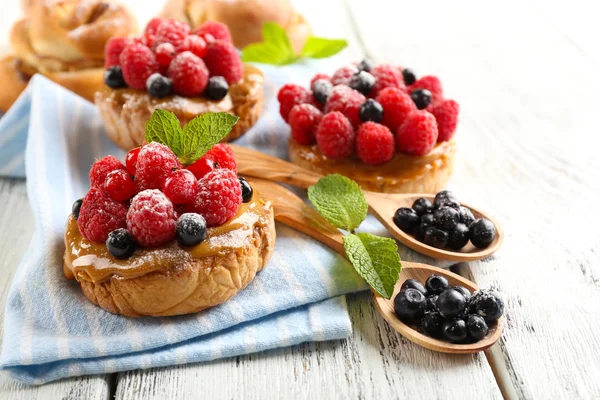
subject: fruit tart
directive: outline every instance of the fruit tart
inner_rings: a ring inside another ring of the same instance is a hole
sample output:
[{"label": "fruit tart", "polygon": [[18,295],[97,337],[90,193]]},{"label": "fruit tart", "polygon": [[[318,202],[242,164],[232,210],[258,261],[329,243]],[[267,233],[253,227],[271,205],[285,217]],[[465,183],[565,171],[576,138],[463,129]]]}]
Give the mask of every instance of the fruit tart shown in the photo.
[{"label": "fruit tart", "polygon": [[[76,279],[87,299],[109,312],[130,317],[178,315],[192,313],[223,303],[247,286],[267,263],[273,252],[276,238],[272,203],[253,190],[245,178],[238,178],[236,159],[230,147],[224,144],[207,145],[206,139],[199,147],[211,149],[205,153],[190,147],[191,141],[172,140],[182,132],[168,133],[165,129],[168,145],[150,140],[162,135],[151,136],[148,143],[129,152],[124,163],[112,156],[104,157],[93,164],[89,175],[91,187],[85,196],[74,203],[72,213],[67,219],[65,235],[64,273],[67,279]],[[212,125],[210,118],[194,125],[195,129]],[[162,122],[170,120],[163,114]]]},{"label": "fruit tart", "polygon": [[310,81],[310,90],[298,85],[291,84],[283,85],[278,94],[281,115],[291,128],[291,137],[289,141],[289,153],[291,161],[303,167],[324,175],[340,173],[356,181],[366,190],[381,192],[430,193],[439,191],[445,184],[452,171],[455,154],[455,143],[453,139],[457,124],[459,105],[455,101],[444,98],[440,81],[436,76],[424,76],[418,79],[410,69],[387,64],[374,65],[366,59],[359,63],[341,67],[331,76],[319,73]]},{"label": "fruit tart", "polygon": [[0,60],[0,111],[7,111],[27,85],[29,80],[34,74],[39,73],[92,102],[94,93],[103,86],[103,66],[104,46],[111,36],[125,36],[137,32],[137,23],[135,18],[124,5],[112,0],[59,0],[55,1],[41,0],[23,4],[26,17],[20,20],[13,25],[10,35],[12,53]]},{"label": "fruit tart", "polygon": [[261,113],[263,101],[263,76],[260,70],[252,66],[243,64],[226,27],[214,35],[200,27],[193,32],[187,23],[170,19],[154,18],[147,24],[142,36],[134,38],[115,37],[108,42],[105,49],[105,88],[96,93],[95,101],[105,125],[107,135],[118,145],[127,150],[141,145],[144,139],[144,125],[155,109],[169,110],[178,117],[182,126],[197,116],[209,112],[227,112],[241,118],[224,141],[230,141],[242,135],[256,122]]}]

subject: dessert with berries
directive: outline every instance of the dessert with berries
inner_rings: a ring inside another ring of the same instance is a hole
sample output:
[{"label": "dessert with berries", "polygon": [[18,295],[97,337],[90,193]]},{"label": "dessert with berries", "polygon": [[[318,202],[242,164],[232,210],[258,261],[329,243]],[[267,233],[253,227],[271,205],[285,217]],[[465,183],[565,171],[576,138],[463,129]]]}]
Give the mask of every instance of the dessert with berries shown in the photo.
[{"label": "dessert with berries", "polygon": [[233,151],[225,144],[214,144],[230,130],[232,116],[225,113],[205,114],[179,130],[172,128],[177,118],[165,111],[157,111],[148,124],[147,144],[133,149],[128,153],[124,163],[111,155],[96,161],[90,171],[90,189],[84,197],[73,204],[72,213],[67,220],[65,236],[64,272],[66,277],[78,281],[86,297],[93,303],[113,313],[132,317],[177,315],[192,313],[223,303],[249,284],[270,259],[275,245],[275,232],[272,203],[253,190],[246,180],[237,176],[237,165]]},{"label": "dessert with berries", "polygon": [[440,80],[434,76],[424,76],[418,79],[410,69],[386,64],[374,65],[366,59],[357,64],[345,66],[337,70],[333,75],[318,74],[310,81],[310,90],[295,84],[284,85],[279,91],[280,113],[291,129],[291,137],[289,142],[290,158],[294,163],[324,175],[339,173],[345,175],[359,183],[363,189],[380,192],[435,192],[443,187],[452,172],[455,153],[455,143],[453,138],[457,125],[459,106],[454,100],[444,98]]},{"label": "dessert with berries", "polygon": [[243,64],[226,26],[216,22],[206,23],[193,31],[186,23],[170,19],[155,18],[148,23],[142,36],[134,38],[114,37],[105,46],[105,88],[96,93],[95,102],[104,121],[107,135],[121,147],[128,150],[142,144],[145,133],[145,123],[155,109],[172,111],[181,121],[182,126],[197,116],[209,112],[225,112],[238,116],[239,121],[223,141],[229,141],[241,136],[257,121],[262,110],[263,98],[263,76],[260,70],[252,66]]}]

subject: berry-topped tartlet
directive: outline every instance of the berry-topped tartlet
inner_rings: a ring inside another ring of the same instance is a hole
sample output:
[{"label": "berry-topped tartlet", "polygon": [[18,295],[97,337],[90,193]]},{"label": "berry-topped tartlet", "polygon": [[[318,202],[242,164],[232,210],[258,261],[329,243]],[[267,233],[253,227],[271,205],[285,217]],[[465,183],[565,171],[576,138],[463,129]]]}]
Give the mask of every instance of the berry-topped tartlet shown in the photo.
[{"label": "berry-topped tartlet", "polygon": [[95,162],[90,171],[90,189],[84,197],[76,201],[66,223],[64,266],[65,277],[78,280],[86,297],[93,303],[110,312],[131,317],[176,315],[192,313],[223,303],[248,285],[269,260],[273,252],[276,238],[272,204],[255,191],[244,178],[238,178],[236,161],[233,151],[225,144],[214,144],[227,134],[237,118],[225,113],[209,113],[194,119],[181,130],[174,114],[158,110],[148,122],[147,144],[129,151],[124,163],[110,155]]},{"label": "berry-topped tartlet", "polygon": [[173,112],[181,122],[182,126],[197,116],[209,112],[225,112],[238,116],[239,121],[224,141],[230,141],[242,135],[257,121],[262,110],[263,98],[263,74],[255,67],[243,64],[226,25],[214,22],[203,25],[193,32],[186,23],[169,19],[155,18],[148,23],[142,36],[133,38],[117,37],[110,39],[105,48],[105,88],[95,94],[95,102],[103,119],[108,136],[121,147],[128,150],[141,145],[144,139],[144,125],[154,110],[161,109]]},{"label": "berry-topped tartlet", "polygon": [[381,192],[429,193],[439,191],[447,181],[452,171],[455,153],[455,143],[452,139],[456,130],[459,108],[458,102],[444,98],[441,83],[436,76],[424,76],[417,80],[412,70],[387,64],[374,65],[366,59],[357,64],[345,66],[337,70],[331,77],[325,74],[316,74],[310,82],[310,90],[298,85],[288,84],[281,88],[278,95],[281,116],[291,126],[291,137],[289,143],[290,159],[294,163],[324,175],[339,173],[354,180],[367,190]]}]

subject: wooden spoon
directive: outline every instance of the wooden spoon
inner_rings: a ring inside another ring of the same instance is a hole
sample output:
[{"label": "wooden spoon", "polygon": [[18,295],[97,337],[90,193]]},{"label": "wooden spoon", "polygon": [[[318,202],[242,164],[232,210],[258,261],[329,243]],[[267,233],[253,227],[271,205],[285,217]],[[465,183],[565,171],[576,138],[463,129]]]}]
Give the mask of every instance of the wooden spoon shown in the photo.
[{"label": "wooden spoon", "polygon": [[[399,279],[395,286],[394,294],[390,300],[386,299],[375,293],[374,298],[377,306],[384,319],[398,332],[411,341],[423,347],[440,352],[459,354],[475,353],[484,350],[494,344],[502,334],[504,322],[504,316],[491,328],[486,337],[477,343],[467,344],[454,344],[435,339],[422,334],[410,326],[399,320],[395,315],[393,301],[401,286],[404,281],[412,278],[424,283],[431,274],[441,275],[447,278],[450,284],[454,286],[461,285],[473,292],[479,288],[476,284],[458,275],[443,269],[425,264],[402,261],[402,268]],[[249,182],[255,190],[273,202],[275,219],[316,239],[346,257],[341,232],[330,224],[317,212],[296,195],[287,189],[273,182],[261,179],[249,178]]]},{"label": "wooden spoon", "polygon": [[[372,213],[386,228],[392,236],[408,247],[418,252],[437,259],[458,262],[467,262],[479,260],[488,257],[499,249],[504,239],[504,234],[498,223],[489,215],[464,203],[461,203],[470,209],[476,218],[485,218],[489,220],[495,225],[497,233],[493,242],[486,249],[478,249],[469,242],[465,247],[458,251],[435,248],[420,241],[398,228],[393,221],[393,216],[396,210],[401,207],[411,207],[414,201],[421,196],[433,201],[434,195],[430,194],[394,194],[363,191]],[[317,183],[322,176],[318,174],[283,160],[252,150],[236,145],[231,145],[236,154],[238,165],[238,171],[241,175],[261,178],[305,188]]]}]

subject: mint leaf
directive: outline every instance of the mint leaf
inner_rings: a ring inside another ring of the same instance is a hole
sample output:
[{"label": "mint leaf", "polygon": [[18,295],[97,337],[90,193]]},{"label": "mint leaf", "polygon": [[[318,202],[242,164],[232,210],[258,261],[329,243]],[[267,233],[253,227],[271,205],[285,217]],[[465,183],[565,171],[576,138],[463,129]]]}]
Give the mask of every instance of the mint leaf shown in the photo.
[{"label": "mint leaf", "polygon": [[302,56],[312,58],[326,58],[338,53],[347,46],[347,41],[342,39],[329,39],[310,36],[305,44],[301,54]]},{"label": "mint leaf", "polygon": [[396,242],[393,239],[381,237],[367,233],[350,234],[343,238],[346,254],[356,270],[378,294],[387,299],[391,298],[401,270],[401,262]]},{"label": "mint leaf", "polygon": [[309,199],[319,213],[333,225],[340,229],[350,231],[354,231],[362,222],[367,216],[368,206],[363,193],[358,184],[347,177],[337,174],[333,174],[320,179],[317,184],[308,188],[308,195]]},{"label": "mint leaf", "polygon": [[264,23],[262,30],[263,42],[251,44],[245,47],[242,51],[242,60],[245,62],[257,62],[275,65],[284,65],[294,63],[298,58],[293,50],[286,32],[281,26],[275,23]]},{"label": "mint leaf", "polygon": [[215,113],[209,112],[196,117],[184,126],[179,146],[179,153],[175,153],[184,165],[189,165],[204,155],[212,147],[226,137],[239,118],[228,113],[222,112]]},{"label": "mint leaf", "polygon": [[180,153],[179,140],[182,134],[182,130],[178,119],[174,113],[164,110],[158,109],[153,112],[150,118],[146,123],[145,128],[145,137],[146,143],[157,142],[168,146],[177,156]]}]

